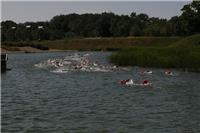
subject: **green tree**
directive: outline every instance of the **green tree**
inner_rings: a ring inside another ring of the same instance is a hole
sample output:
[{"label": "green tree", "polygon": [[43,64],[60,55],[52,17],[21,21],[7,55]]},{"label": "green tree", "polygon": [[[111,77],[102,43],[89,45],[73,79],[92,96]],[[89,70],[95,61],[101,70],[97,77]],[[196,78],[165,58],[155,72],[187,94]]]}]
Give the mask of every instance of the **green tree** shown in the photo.
[{"label": "green tree", "polygon": [[200,25],[199,27],[200,23],[200,1],[194,1],[190,4],[186,5],[181,9],[182,13],[182,15],[180,17],[182,25],[183,33],[184,31],[185,35],[191,35],[189,34],[199,33],[200,31]]}]

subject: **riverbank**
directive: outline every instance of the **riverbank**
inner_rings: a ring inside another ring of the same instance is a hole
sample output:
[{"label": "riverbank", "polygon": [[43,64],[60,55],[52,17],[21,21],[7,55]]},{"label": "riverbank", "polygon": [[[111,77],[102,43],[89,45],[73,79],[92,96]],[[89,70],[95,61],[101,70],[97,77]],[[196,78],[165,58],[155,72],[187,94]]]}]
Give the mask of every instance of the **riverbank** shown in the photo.
[{"label": "riverbank", "polygon": [[67,51],[65,50],[53,49],[43,50],[35,48],[29,46],[19,47],[14,46],[4,47],[4,45],[1,49],[1,53],[6,53],[10,54],[15,53],[34,53],[49,52],[54,52]]},{"label": "riverbank", "polygon": [[195,70],[200,68],[200,35],[193,35],[193,36],[182,38],[184,37],[131,37],[109,38],[73,38],[62,40],[47,41],[17,42],[6,42],[2,43],[2,48],[7,51],[7,53],[19,52],[28,53],[48,52],[63,51],[117,51],[110,56],[110,62],[117,65],[122,66],[132,66],[151,67],[174,68],[181,68]]},{"label": "riverbank", "polygon": [[24,52],[30,53],[41,52],[42,50],[34,48],[28,46],[22,47],[4,47],[4,45],[1,49],[1,52],[4,53],[16,53],[21,52],[26,53]]},{"label": "riverbank", "polygon": [[200,35],[198,34],[199,35],[194,35],[180,40],[169,45],[164,47],[155,47],[157,46],[151,47],[136,47],[129,49],[125,49],[111,55],[110,60],[110,62],[120,66],[132,66],[149,67],[170,68],[178,68],[191,70],[196,71],[200,71]]},{"label": "riverbank", "polygon": [[182,38],[180,37],[120,37],[118,38],[70,38],[62,40],[46,41],[38,41],[18,42],[3,42],[2,45],[3,48],[8,49],[8,51],[21,51],[19,47],[26,47],[28,46],[36,49],[43,50],[48,50],[52,49],[57,50],[69,50],[88,51],[118,51],[125,48],[142,47],[153,47],[151,46],[162,47],[168,46],[172,43],[180,40]]}]

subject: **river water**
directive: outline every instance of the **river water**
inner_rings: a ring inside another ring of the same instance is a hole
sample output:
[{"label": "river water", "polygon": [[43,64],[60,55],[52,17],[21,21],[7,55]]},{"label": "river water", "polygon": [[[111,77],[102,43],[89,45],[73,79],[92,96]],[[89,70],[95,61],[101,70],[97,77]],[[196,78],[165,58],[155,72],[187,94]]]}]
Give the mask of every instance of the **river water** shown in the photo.
[{"label": "river water", "polygon": [[[164,69],[149,69],[154,72],[151,74],[140,74],[141,68],[135,67],[130,67],[107,71],[78,71],[56,72],[48,68],[36,67],[41,63],[53,58],[62,59],[75,53],[73,52],[50,52],[52,53],[20,54],[10,54],[8,65],[12,70],[2,74],[1,77],[1,118],[2,132],[7,133],[84,133],[171,133],[196,133],[200,132],[200,73],[183,72],[178,70],[173,70],[174,76],[169,76],[164,75]],[[88,59],[104,65],[109,65],[106,59],[111,54],[108,52],[89,52]],[[122,79],[127,79],[131,78],[136,82],[147,79],[151,82],[153,87],[132,86],[130,87],[121,85],[117,82]],[[88,52],[79,52],[78,55],[83,55]]]}]

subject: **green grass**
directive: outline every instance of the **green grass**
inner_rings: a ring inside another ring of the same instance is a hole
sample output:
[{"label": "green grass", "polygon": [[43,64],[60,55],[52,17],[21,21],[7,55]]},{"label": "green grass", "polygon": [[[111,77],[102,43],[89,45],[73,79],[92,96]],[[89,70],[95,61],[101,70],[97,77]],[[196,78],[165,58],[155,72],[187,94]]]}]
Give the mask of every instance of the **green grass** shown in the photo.
[{"label": "green grass", "polygon": [[187,47],[191,47],[200,46],[200,34],[195,34],[197,35],[191,35],[193,36],[186,37],[178,41],[171,44],[170,47],[181,47],[179,46],[184,47],[182,46]]},{"label": "green grass", "polygon": [[116,51],[125,48],[131,48],[137,46],[142,46],[151,47],[152,45],[160,47],[167,46],[176,41],[180,40],[180,37],[131,37],[127,38],[88,38],[76,39],[78,38],[73,39],[59,40],[54,41],[50,41],[36,42],[42,45],[46,46],[53,49],[70,50],[97,50],[112,51]]},{"label": "green grass", "polygon": [[19,47],[24,47],[28,46],[38,49],[42,50],[46,50],[50,49],[46,46],[42,45],[38,43],[28,42],[3,42],[1,47],[9,51],[20,51]]},{"label": "green grass", "polygon": [[10,46],[2,45],[1,48],[2,48],[9,51],[19,51],[20,49],[19,48],[14,46]]},{"label": "green grass", "polygon": [[183,39],[173,43],[172,44],[165,47],[156,47],[158,46],[150,47],[136,47],[129,49],[125,49],[111,55],[110,58],[110,62],[121,66],[135,66],[150,67],[154,67],[175,68],[185,68],[199,70],[200,66],[200,35],[198,34],[199,35],[194,35]]},{"label": "green grass", "polygon": [[153,47],[151,46],[162,47],[168,46],[172,43],[179,41],[182,38],[178,37],[122,37],[120,38],[74,38],[62,40],[46,41],[42,41],[22,42],[3,42],[2,45],[7,46],[16,46],[20,47],[25,46],[34,46],[32,45],[43,47],[47,47],[50,49],[69,50],[77,50],[84,51],[82,50],[101,51],[118,51],[125,48],[142,47]]}]

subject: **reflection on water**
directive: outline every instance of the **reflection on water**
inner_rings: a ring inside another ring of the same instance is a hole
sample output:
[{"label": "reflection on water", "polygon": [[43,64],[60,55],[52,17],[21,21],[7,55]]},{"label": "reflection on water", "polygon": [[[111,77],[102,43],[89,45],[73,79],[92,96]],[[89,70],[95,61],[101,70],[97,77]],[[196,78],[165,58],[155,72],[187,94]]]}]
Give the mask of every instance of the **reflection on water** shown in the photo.
[{"label": "reflection on water", "polygon": [[[13,69],[2,75],[2,132],[20,132],[44,133],[49,132],[55,133],[66,132],[115,132],[160,133],[195,133],[200,132],[200,74],[183,72],[177,70],[173,70],[175,76],[166,76],[163,69],[151,69],[153,74],[140,74],[140,68],[136,67],[125,70],[117,69],[107,72],[95,71],[97,72],[77,71],[68,71],[65,73],[52,73],[51,71],[56,70],[55,66],[46,68],[35,67],[41,63],[44,63],[51,59],[65,60],[65,58],[75,54],[72,52],[57,52],[53,53],[23,54],[10,54],[8,67]],[[93,63],[104,66],[114,66],[107,63],[106,59],[110,53],[102,52],[91,52],[87,57],[90,67],[95,67]],[[139,82],[144,79],[149,79],[152,83],[154,88],[149,88],[137,86],[133,86],[129,87],[118,84],[119,79],[130,79]],[[79,52],[82,57],[87,52]]]}]

